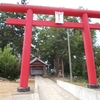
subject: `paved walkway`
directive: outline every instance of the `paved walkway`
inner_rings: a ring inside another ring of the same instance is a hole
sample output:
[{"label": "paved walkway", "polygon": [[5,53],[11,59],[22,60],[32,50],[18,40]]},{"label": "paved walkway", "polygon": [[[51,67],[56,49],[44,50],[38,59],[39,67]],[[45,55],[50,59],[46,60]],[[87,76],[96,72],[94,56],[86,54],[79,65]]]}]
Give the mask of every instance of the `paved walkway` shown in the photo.
[{"label": "paved walkway", "polygon": [[14,95],[6,99],[7,100],[34,100],[34,94],[27,94],[23,95]]},{"label": "paved walkway", "polygon": [[39,100],[80,100],[78,99],[66,91],[59,87],[56,83],[51,80],[47,78],[43,78],[39,76],[37,76],[36,75],[35,80],[37,84],[39,95]]}]

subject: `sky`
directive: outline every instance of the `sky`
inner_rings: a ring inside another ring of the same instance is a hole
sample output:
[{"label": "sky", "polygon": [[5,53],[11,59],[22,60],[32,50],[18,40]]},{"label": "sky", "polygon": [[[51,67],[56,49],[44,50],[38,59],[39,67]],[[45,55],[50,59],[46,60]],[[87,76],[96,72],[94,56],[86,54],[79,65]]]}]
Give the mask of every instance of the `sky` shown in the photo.
[{"label": "sky", "polygon": [[[75,8],[76,9],[80,7],[78,6],[81,6],[85,9],[92,10],[96,10],[100,11],[100,0],[26,0],[29,1],[29,5],[33,5],[48,6],[58,7],[73,8],[74,9]],[[22,0],[0,0],[0,3],[11,3],[16,4],[16,2],[20,2]],[[97,42],[100,46],[100,31],[97,31],[98,42]],[[99,22],[100,24],[100,19],[92,19],[92,23]]]},{"label": "sky", "polygon": [[[31,2],[28,4],[35,5],[50,6],[59,7],[74,8],[78,8],[80,6],[84,6],[82,7],[87,8],[93,10],[100,10],[100,0],[27,0]],[[0,3],[14,3],[19,2],[22,0],[0,0]]]}]

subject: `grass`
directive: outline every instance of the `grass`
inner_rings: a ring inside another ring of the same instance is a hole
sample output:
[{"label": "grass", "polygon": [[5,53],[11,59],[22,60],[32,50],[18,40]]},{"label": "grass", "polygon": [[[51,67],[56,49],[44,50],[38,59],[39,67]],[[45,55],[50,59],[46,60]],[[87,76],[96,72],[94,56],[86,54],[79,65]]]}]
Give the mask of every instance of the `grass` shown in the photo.
[{"label": "grass", "polygon": [[88,83],[86,79],[81,78],[73,79],[72,83],[69,78],[70,77],[63,77],[65,78],[59,77],[53,77],[55,76],[51,77],[53,76],[49,77],[49,79],[53,80],[55,82],[58,80],[65,81],[63,82],[67,82],[77,85],[82,86],[86,86]]},{"label": "grass", "polygon": [[74,81],[71,83],[77,85],[82,86],[86,86],[88,84],[86,80],[83,79],[81,80]]}]

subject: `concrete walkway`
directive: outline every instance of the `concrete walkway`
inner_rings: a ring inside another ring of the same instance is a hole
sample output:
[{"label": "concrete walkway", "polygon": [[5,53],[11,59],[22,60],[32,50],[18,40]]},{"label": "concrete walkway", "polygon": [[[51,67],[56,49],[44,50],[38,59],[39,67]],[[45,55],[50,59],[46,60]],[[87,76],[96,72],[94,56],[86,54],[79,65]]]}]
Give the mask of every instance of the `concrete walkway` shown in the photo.
[{"label": "concrete walkway", "polygon": [[75,97],[61,88],[54,82],[51,80],[47,78],[43,78],[39,76],[36,76],[35,79],[38,89],[39,96],[39,100],[79,100],[79,99]]}]

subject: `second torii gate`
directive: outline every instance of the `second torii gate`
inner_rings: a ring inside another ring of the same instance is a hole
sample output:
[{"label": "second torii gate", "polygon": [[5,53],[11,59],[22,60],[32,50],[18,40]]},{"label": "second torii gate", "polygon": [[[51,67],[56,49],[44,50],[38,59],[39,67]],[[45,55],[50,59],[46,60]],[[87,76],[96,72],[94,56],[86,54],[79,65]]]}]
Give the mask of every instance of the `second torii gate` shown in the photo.
[{"label": "second torii gate", "polygon": [[[6,23],[12,25],[26,26],[25,27],[25,29],[24,34],[25,32],[23,45],[22,58],[21,68],[20,81],[20,85],[17,90],[19,92],[21,92],[30,91],[30,87],[28,87],[29,70],[30,58],[31,39],[32,35],[32,26],[47,26],[52,27],[69,28],[73,28],[82,29],[83,38],[84,42],[84,46],[86,58],[87,69],[88,75],[88,87],[91,88],[98,88],[99,86],[97,80],[95,65],[94,59],[94,55],[92,47],[92,43],[91,38],[90,29],[100,29],[100,24],[89,24],[88,20],[89,16],[91,18],[100,18],[100,11],[83,10],[75,9],[60,8],[54,7],[36,6],[28,5],[10,4],[0,4],[0,11],[7,12],[13,12],[26,13],[26,19],[19,19],[7,18]],[[82,20],[83,21],[79,23],[75,22],[65,22],[62,24],[57,24],[53,21],[49,21],[33,20],[33,14],[45,14],[54,15],[56,11],[59,12],[64,12],[64,16],[71,16],[80,17]]]}]

